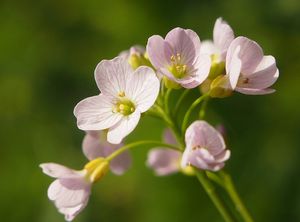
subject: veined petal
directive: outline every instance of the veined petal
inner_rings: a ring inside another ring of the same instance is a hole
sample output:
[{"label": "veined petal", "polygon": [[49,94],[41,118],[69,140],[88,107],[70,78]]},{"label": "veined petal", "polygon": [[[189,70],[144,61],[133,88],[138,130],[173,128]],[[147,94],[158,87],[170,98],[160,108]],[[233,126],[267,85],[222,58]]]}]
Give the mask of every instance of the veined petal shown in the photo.
[{"label": "veined petal", "polygon": [[55,178],[66,178],[70,177],[79,176],[78,172],[64,166],[59,164],[53,163],[44,163],[39,165],[42,168],[43,172],[44,173],[49,176]]},{"label": "veined petal", "polygon": [[166,36],[165,41],[167,41],[171,46],[173,50],[173,55],[181,54],[182,63],[188,65],[192,65],[197,55],[200,51],[200,40],[198,36],[194,31],[187,29],[177,28],[173,28]]},{"label": "veined petal", "polygon": [[154,103],[158,95],[160,87],[160,83],[154,71],[150,68],[145,66],[140,66],[142,67],[137,68],[133,74],[128,78],[127,83],[128,86],[126,92],[126,96],[132,100],[133,100],[136,106],[136,108],[140,110],[140,112],[144,112],[148,110]]},{"label": "veined petal", "polygon": [[215,129],[207,123],[204,121],[196,121],[190,125],[186,131],[185,138],[187,147],[193,148],[194,147],[204,148],[208,150],[212,155],[216,155],[223,151],[226,147],[224,140],[220,133]]},{"label": "veined petal", "polygon": [[218,18],[215,23],[213,33],[213,37],[214,43],[216,46],[220,51],[221,56],[222,60],[225,60],[227,50],[230,44],[234,39],[234,33],[232,29],[222,18]]},{"label": "veined petal", "polygon": [[149,58],[153,66],[158,69],[162,67],[167,67],[170,62],[170,61],[172,54],[172,49],[170,45],[160,36],[158,35],[154,35],[149,38],[146,47]]},{"label": "veined petal", "polygon": [[95,96],[87,98],[79,102],[76,106],[74,110],[75,117],[76,115],[78,128],[82,130],[102,130],[111,127],[116,124],[121,120],[122,116],[121,114],[113,112],[114,105],[112,102],[111,98],[101,94],[99,96]]},{"label": "veined petal", "polygon": [[[246,75],[252,73],[257,67],[262,60],[264,55],[263,56],[263,51],[261,47],[254,41],[242,36],[240,36],[233,40],[230,45],[227,54],[226,61],[227,59],[231,60],[231,58],[235,53],[237,48],[239,48],[238,58],[240,59],[242,64],[241,69],[241,73],[246,74]],[[227,63],[226,65],[226,70],[227,68]]]},{"label": "veined petal", "polygon": [[243,75],[242,80],[246,80],[244,81],[240,81],[238,84],[238,88],[242,88],[264,89],[269,87],[274,84],[279,76],[279,72],[276,66],[276,64],[275,60],[273,56],[264,56],[263,60],[262,61],[256,69],[255,72],[249,75]]},{"label": "veined petal", "polygon": [[140,117],[141,114],[139,110],[136,110],[136,111],[128,116],[124,116],[121,121],[117,124],[110,128],[109,129],[107,137],[108,142],[112,143],[113,144],[119,144],[123,139],[125,137],[133,131],[137,125],[139,121]]},{"label": "veined petal", "polygon": [[102,60],[97,66],[95,70],[95,78],[97,85],[100,90],[102,94],[113,98],[117,97],[119,93],[124,91],[126,87],[126,79],[127,81],[129,75],[132,74],[132,69],[129,64],[127,60],[123,57],[117,57],[111,60]]}]

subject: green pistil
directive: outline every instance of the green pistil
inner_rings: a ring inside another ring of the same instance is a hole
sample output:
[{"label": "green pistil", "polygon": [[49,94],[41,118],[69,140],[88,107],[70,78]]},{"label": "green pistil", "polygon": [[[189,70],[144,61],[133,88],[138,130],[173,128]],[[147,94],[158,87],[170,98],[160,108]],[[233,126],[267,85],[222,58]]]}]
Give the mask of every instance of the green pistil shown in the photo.
[{"label": "green pistil", "polygon": [[114,110],[112,111],[117,112],[125,116],[127,116],[131,114],[135,111],[135,106],[133,102],[126,98],[120,98],[116,104]]}]

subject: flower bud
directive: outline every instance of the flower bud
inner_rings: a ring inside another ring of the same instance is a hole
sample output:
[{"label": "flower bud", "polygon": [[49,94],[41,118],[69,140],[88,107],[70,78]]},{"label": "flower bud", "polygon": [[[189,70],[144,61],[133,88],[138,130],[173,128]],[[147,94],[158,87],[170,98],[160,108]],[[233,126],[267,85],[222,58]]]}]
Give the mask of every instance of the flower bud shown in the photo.
[{"label": "flower bud", "polygon": [[219,76],[213,80],[210,86],[210,91],[209,95],[212,97],[217,98],[224,98],[229,96],[232,94],[232,90],[229,84],[229,82],[228,77],[224,75],[221,75]]}]

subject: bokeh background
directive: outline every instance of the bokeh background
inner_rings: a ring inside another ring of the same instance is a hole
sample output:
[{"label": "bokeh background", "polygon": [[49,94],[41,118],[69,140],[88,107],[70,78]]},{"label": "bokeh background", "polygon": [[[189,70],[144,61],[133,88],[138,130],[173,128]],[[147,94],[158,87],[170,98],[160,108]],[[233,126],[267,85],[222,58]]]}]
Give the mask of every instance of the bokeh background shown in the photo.
[{"label": "bokeh background", "polygon": [[[222,16],[235,30],[236,35],[243,35],[256,40],[264,49],[266,54],[275,55],[280,71],[280,77],[275,86],[277,93],[266,96],[248,96],[236,94],[230,98],[211,101],[208,109],[210,121],[214,123],[223,123],[227,129],[228,137],[228,145],[232,151],[232,157],[225,168],[232,174],[241,195],[257,221],[288,222],[300,221],[300,86],[300,0],[249,0],[245,1],[233,0],[223,1],[211,0],[201,1],[153,0],[149,1],[137,0],[126,1],[116,0],[105,1],[101,0],[82,1],[78,0],[1,0],[0,6],[0,221],[11,222],[27,221],[36,222],[64,221],[63,217],[47,199],[46,190],[52,179],[42,174],[38,167],[39,163],[52,161],[80,169],[86,160],[81,151],[83,132],[77,129],[75,119],[72,113],[76,103],[84,98],[99,93],[92,75],[96,64],[104,58],[113,58],[121,51],[135,44],[145,45],[148,37],[154,34],[164,35],[172,28],[178,26],[195,30],[203,40],[211,38],[213,25],[217,17]],[[111,174],[94,187],[89,205],[75,221],[81,222],[94,221],[166,222],[199,221],[216,222],[222,220],[203,190],[195,179],[178,174],[166,177],[156,177],[145,165],[147,149],[141,147],[134,150],[133,155],[134,159],[133,166],[124,176],[118,177]],[[139,139],[160,139],[163,125],[160,121],[144,117],[137,129],[128,137],[127,142]]]}]

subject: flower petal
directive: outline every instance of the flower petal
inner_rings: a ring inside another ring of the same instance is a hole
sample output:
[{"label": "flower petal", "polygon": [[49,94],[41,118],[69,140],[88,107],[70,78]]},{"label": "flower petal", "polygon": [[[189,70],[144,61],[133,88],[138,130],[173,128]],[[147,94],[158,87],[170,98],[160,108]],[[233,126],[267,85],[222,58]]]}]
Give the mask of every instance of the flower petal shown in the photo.
[{"label": "flower petal", "polygon": [[135,112],[128,116],[122,118],[122,120],[117,124],[110,128],[109,129],[107,137],[108,142],[112,143],[113,144],[119,144],[123,139],[125,137],[133,131],[137,125],[139,121],[140,117],[141,114],[139,110],[136,110]]},{"label": "flower petal", "polygon": [[196,121],[190,125],[186,131],[185,138],[187,147],[193,148],[195,147],[206,148],[212,155],[216,155],[223,151],[226,147],[224,140],[220,133],[215,129],[207,123],[204,121]]},{"label": "flower petal", "polygon": [[169,144],[176,145],[178,144],[176,139],[172,131],[168,128],[166,128],[163,133],[163,140],[167,143]]},{"label": "flower petal", "polygon": [[90,193],[90,185],[88,182],[84,181],[84,178],[71,178],[69,179],[58,179],[53,182],[49,187],[48,191],[48,195],[49,199],[54,201],[57,208],[75,207],[77,205],[81,204],[89,197]]},{"label": "flower petal", "polygon": [[128,170],[131,165],[132,161],[132,159],[130,153],[127,151],[124,152],[113,159],[110,164],[110,168],[113,173],[117,175],[121,175],[125,173],[124,172]]},{"label": "flower petal", "polygon": [[245,88],[241,88],[237,87],[235,90],[240,93],[248,95],[264,95],[273,93],[276,91],[273,89],[261,89]]},{"label": "flower petal", "polygon": [[263,51],[261,47],[254,41],[242,36],[240,36],[233,40],[230,45],[228,51],[227,55],[226,60],[229,59],[229,61],[234,54],[237,48],[240,48],[238,55],[238,58],[240,58],[242,64],[241,69],[241,73],[246,74],[251,74],[256,68],[262,60],[264,55],[263,56]]},{"label": "flower petal", "polygon": [[156,149],[151,149],[149,153],[148,154],[147,162],[147,166],[153,169],[158,176],[162,176],[177,172],[179,171],[179,164],[181,153],[177,151],[171,149],[163,148],[154,148]]},{"label": "flower petal", "polygon": [[154,103],[158,95],[160,87],[160,83],[154,71],[150,68],[145,66],[140,66],[142,67],[137,68],[133,74],[128,78],[127,83],[128,81],[128,86],[126,92],[126,96],[135,102],[136,107],[140,112],[144,112],[148,110]]},{"label": "flower petal", "polygon": [[44,163],[39,165],[42,169],[45,174],[51,177],[58,178],[66,178],[71,177],[78,176],[78,172],[64,166],[59,164],[53,163]]},{"label": "flower petal", "polygon": [[200,51],[200,40],[198,36],[194,31],[187,29],[177,28],[173,28],[166,36],[165,41],[167,41],[171,46],[173,50],[173,55],[181,54],[182,63],[188,65],[192,65],[196,58],[196,57]]},{"label": "flower petal", "polygon": [[213,55],[214,54],[219,54],[221,53],[219,48],[210,40],[206,40],[201,42],[201,48],[200,53],[203,54]]},{"label": "flower petal", "polygon": [[111,60],[102,60],[97,66],[94,73],[96,82],[99,89],[100,89],[101,93],[105,95],[113,98],[117,97],[119,93],[125,91],[126,85],[126,81],[128,77],[132,73],[132,69],[129,64],[127,60],[123,57],[117,57]]},{"label": "flower petal", "polygon": [[159,68],[167,66],[170,62],[170,59],[172,55],[172,51],[171,47],[162,37],[158,35],[153,35],[155,36],[151,36],[148,40],[146,48],[148,55],[152,65],[156,68],[158,69]]},{"label": "flower petal", "polygon": [[240,52],[240,46],[237,46],[237,47],[233,49],[229,48],[226,58],[226,72],[229,80],[230,86],[233,89],[235,89],[236,85],[237,85],[238,81],[241,71],[242,64],[241,60],[238,56]]},{"label": "flower petal", "polygon": [[102,94],[98,95],[100,96],[95,96],[87,98],[79,102],[76,106],[74,110],[74,114],[77,118],[77,124],[79,129],[84,130],[102,130],[111,127],[116,124],[121,120],[122,116],[118,113],[114,113],[113,110],[114,105],[109,97]]},{"label": "flower petal", "polygon": [[215,23],[213,33],[213,37],[214,43],[219,50],[220,50],[221,58],[223,60],[225,60],[227,50],[230,44],[234,39],[234,33],[232,29],[222,18],[218,18]]},{"label": "flower petal", "polygon": [[264,89],[269,87],[274,84],[279,76],[279,72],[276,66],[275,58],[272,56],[264,56],[263,60],[261,62],[256,69],[255,72],[249,75],[243,75],[243,79],[244,78],[248,80],[244,82],[242,80],[240,84],[239,82],[237,87],[242,88]]}]

